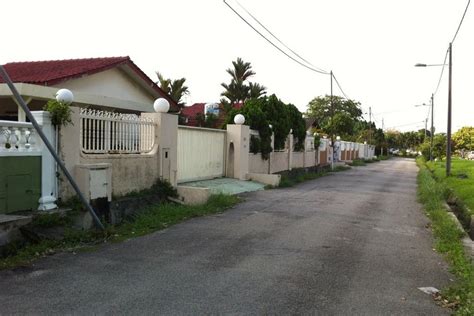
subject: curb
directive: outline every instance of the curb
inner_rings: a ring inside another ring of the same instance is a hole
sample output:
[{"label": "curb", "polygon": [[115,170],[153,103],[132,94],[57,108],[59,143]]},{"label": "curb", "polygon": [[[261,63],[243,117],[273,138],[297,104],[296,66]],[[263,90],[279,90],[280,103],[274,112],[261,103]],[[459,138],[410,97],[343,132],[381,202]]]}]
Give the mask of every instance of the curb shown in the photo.
[{"label": "curb", "polygon": [[459,229],[464,233],[462,240],[463,245],[467,255],[469,255],[470,258],[474,260],[474,242],[469,236],[466,232],[456,216],[453,212],[450,206],[446,203],[444,203],[444,207],[445,207],[448,213],[458,228]]}]

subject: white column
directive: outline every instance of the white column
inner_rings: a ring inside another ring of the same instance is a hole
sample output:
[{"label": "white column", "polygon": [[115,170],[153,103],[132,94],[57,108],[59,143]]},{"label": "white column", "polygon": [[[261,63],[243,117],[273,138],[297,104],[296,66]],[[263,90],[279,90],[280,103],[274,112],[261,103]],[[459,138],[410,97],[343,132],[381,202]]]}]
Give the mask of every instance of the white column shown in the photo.
[{"label": "white column", "polygon": [[[42,157],[41,190],[41,196],[39,200],[39,205],[38,210],[44,211],[57,208],[56,202],[56,198],[54,195],[54,186],[56,177],[55,170],[55,160],[44,144],[41,144]],[[41,127],[43,132],[50,143],[54,146],[55,137],[54,132],[55,131],[54,127],[51,123],[50,113],[43,111],[32,111],[33,116]]]}]

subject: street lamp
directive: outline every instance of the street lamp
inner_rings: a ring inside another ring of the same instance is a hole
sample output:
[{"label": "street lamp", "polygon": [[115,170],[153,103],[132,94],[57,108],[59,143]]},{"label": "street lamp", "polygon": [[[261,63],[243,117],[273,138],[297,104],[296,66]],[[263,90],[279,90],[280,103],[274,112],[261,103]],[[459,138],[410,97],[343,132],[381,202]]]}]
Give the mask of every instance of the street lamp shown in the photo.
[{"label": "street lamp", "polygon": [[[448,64],[449,68],[448,93],[448,112],[447,131],[446,162],[446,177],[450,176],[451,170],[451,127],[452,105],[452,42],[450,42],[448,50],[449,56],[449,60]],[[440,66],[444,66],[447,64],[426,64],[418,63],[414,66],[417,67]],[[432,96],[432,103],[433,101],[433,94]]]}]

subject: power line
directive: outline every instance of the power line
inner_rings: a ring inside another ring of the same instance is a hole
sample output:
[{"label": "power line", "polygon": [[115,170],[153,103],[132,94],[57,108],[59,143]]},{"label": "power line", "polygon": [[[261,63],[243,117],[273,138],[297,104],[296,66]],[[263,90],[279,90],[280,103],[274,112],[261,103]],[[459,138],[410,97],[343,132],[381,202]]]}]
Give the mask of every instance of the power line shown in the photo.
[{"label": "power line", "polygon": [[392,126],[386,129],[390,129],[398,127],[408,126],[413,125],[420,124],[420,122],[422,123],[426,122],[424,120],[423,121],[419,121],[411,123],[404,124],[395,126]]},{"label": "power line", "polygon": [[349,100],[349,98],[345,93],[338,81],[333,72],[332,74],[334,79],[337,85],[344,96],[345,98]]},{"label": "power line", "polygon": [[444,72],[445,67],[446,65],[446,61],[448,56],[449,48],[446,52],[444,59],[443,64],[440,75],[437,86],[434,93],[432,94],[436,95],[439,89],[442,79]]},{"label": "power line", "polygon": [[[280,40],[277,36],[266,27],[239,2],[240,1],[235,0],[239,7],[243,10],[267,32],[281,44],[298,58],[302,60],[298,60],[290,55],[263,34],[240,14],[228,3],[224,0],[222,1],[243,21],[250,27],[258,34],[279,51],[292,60],[302,66],[312,71],[322,74],[330,75],[330,73],[322,69],[315,66],[297,53]],[[337,79],[332,72],[332,77],[335,81],[338,87],[345,98],[349,100],[349,98],[342,88],[342,87]]]},{"label": "power line", "polygon": [[[470,0],[468,0],[463,14],[459,24],[455,33],[452,40],[451,41],[451,45],[455,40],[462,25],[467,12],[470,4]],[[443,64],[437,86],[434,93],[432,94],[436,95],[439,89],[441,81],[443,76],[449,51],[449,47],[446,51],[446,53],[444,59]]]},{"label": "power line", "polygon": [[224,3],[242,20],[258,34],[274,47],[286,56],[295,62],[308,69],[315,72],[322,74],[328,75],[329,73],[317,69],[309,66],[303,63],[291,56],[286,52],[279,47],[264,35],[258,30],[240,14],[230,5],[225,1],[227,0],[223,0]]},{"label": "power line", "polygon": [[467,4],[464,12],[460,22],[454,36],[451,42],[452,43],[454,42],[460,29],[463,22],[465,16],[467,12],[468,8],[470,4],[470,0],[468,0],[468,3]]},{"label": "power line", "polygon": [[281,44],[291,52],[298,57],[303,61],[315,68],[323,72],[327,73],[328,72],[324,70],[315,66],[310,62],[305,59],[289,47],[283,42],[273,33],[266,27],[253,15],[238,1],[236,0],[234,1],[254,20],[264,29]]}]

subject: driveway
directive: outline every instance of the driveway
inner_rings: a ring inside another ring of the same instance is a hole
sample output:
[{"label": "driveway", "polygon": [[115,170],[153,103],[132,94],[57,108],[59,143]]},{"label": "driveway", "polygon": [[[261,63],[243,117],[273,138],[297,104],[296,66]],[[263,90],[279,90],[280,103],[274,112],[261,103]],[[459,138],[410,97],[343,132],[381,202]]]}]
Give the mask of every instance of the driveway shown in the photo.
[{"label": "driveway", "polygon": [[412,160],[394,159],[337,173],[290,188],[254,192],[243,195],[246,201],[222,214],[193,219],[159,232],[122,243],[103,246],[97,251],[74,254],[64,253],[40,260],[33,267],[19,271],[0,271],[0,314],[24,313],[41,314],[239,314],[403,315],[428,315],[449,314],[448,310],[438,307],[429,296],[416,288],[430,286],[441,288],[450,283],[451,276],[441,256],[434,252],[431,231],[425,227],[428,222],[416,200],[416,165]]}]

